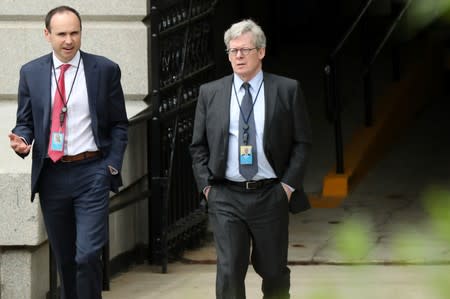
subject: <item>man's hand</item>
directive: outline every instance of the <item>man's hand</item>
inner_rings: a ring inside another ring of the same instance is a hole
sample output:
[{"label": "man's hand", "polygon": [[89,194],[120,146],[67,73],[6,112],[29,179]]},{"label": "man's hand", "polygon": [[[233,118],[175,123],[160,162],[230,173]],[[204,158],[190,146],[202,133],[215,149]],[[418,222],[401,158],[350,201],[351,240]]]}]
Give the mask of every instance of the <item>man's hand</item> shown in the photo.
[{"label": "man's hand", "polygon": [[9,133],[8,136],[10,140],[10,145],[11,147],[16,153],[21,154],[27,154],[30,152],[31,146],[31,145],[26,144],[26,142],[21,138],[15,134],[13,133]]},{"label": "man's hand", "polygon": [[205,187],[203,191],[203,193],[205,197],[206,201],[208,201],[208,197],[211,186],[209,185]]},{"label": "man's hand", "polygon": [[290,201],[292,193],[292,191],[288,185],[282,182],[281,183],[283,188],[286,193],[288,200],[289,201]]}]

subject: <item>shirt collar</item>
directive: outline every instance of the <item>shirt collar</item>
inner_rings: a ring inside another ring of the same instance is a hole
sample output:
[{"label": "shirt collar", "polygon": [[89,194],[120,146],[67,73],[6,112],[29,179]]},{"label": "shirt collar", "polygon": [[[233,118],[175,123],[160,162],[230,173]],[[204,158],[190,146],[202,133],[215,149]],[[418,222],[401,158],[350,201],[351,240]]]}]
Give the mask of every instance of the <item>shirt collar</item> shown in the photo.
[{"label": "shirt collar", "polygon": [[[75,56],[74,56],[72,60],[71,60],[67,63],[74,67],[77,67],[78,65],[79,59],[81,59],[80,51],[78,50]],[[66,63],[61,62],[56,56],[54,52],[53,53],[53,61],[55,69],[59,68],[62,64],[66,64]]]},{"label": "shirt collar", "polygon": [[[254,91],[255,90],[260,86],[260,85],[263,79],[263,71],[261,70],[248,82]],[[241,85],[245,82],[236,74],[234,74],[234,80],[236,88],[239,89],[243,86]]]}]

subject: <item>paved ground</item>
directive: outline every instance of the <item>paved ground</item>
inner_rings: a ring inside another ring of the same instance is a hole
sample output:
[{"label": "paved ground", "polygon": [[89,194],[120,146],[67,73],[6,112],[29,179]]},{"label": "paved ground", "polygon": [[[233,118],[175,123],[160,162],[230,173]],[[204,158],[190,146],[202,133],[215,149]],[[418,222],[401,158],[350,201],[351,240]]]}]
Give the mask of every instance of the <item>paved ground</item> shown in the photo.
[{"label": "paved ground", "polygon": [[[436,281],[444,281],[449,279],[450,266],[369,266],[365,267],[357,266],[291,266],[291,298],[314,299],[354,299],[358,298],[371,299],[448,299],[442,291],[435,285]],[[159,274],[152,268],[148,266],[139,266],[132,271],[113,280],[111,285],[112,291],[103,293],[103,299],[150,299],[154,298],[165,299],[182,299],[215,298],[214,283],[215,265],[193,265],[177,263],[170,265],[168,274]],[[250,267],[246,281],[248,299],[261,298],[260,280]]]}]

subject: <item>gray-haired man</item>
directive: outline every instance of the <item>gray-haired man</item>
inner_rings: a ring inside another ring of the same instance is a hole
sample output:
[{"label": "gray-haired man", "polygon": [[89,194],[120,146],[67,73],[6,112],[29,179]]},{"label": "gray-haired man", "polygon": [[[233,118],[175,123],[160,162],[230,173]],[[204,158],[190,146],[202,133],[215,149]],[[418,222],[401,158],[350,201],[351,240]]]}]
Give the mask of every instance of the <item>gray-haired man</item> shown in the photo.
[{"label": "gray-haired man", "polygon": [[255,271],[263,278],[262,289],[265,298],[289,298],[290,271],[287,266],[289,210],[296,213],[310,207],[302,186],[311,143],[311,132],[305,102],[298,82],[294,80],[261,71],[266,49],[266,38],[261,28],[251,20],[244,20],[233,25],[225,32],[224,39],[233,74],[201,86],[198,99],[192,143],[190,148],[193,161],[193,167],[198,187],[208,201],[209,218],[214,234],[218,260],[217,265],[216,298],[245,298],[245,279],[250,257]]}]

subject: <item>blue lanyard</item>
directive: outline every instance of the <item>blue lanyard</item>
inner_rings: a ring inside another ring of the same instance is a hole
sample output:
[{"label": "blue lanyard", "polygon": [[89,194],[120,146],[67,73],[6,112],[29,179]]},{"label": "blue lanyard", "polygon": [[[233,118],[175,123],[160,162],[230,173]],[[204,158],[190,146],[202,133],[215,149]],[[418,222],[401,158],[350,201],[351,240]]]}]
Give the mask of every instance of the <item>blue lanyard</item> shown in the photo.
[{"label": "blue lanyard", "polygon": [[[238,98],[237,93],[234,82],[234,77],[232,83],[236,99],[237,103],[239,107],[240,112],[242,116],[242,118],[245,124],[248,128],[248,122],[251,115],[254,109],[254,106],[257,100],[262,86],[264,82],[264,80],[262,80],[258,89],[255,99],[253,100],[252,107],[248,115],[246,117],[244,114],[242,110],[241,105],[239,102]],[[250,93],[250,90],[249,91]]]}]

